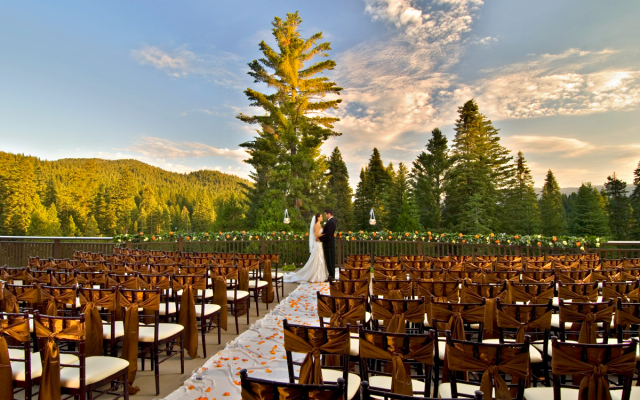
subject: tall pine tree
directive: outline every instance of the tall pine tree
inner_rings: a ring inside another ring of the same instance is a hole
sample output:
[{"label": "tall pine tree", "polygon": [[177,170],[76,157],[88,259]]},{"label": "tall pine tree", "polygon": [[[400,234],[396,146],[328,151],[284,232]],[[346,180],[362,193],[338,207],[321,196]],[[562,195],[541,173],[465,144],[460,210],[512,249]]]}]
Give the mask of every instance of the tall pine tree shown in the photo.
[{"label": "tall pine tree", "polygon": [[610,234],[607,216],[604,209],[602,196],[597,189],[592,187],[590,183],[582,184],[577,194],[573,208],[569,217],[569,228],[571,234],[580,236],[587,235],[606,236]]},{"label": "tall pine tree", "polygon": [[[341,100],[335,98],[342,89],[321,74],[335,68],[335,62],[329,59],[310,64],[315,57],[325,57],[331,48],[329,42],[322,42],[322,33],[313,34],[308,39],[302,38],[298,30],[302,21],[297,12],[287,15],[287,19],[275,18],[272,31],[278,48],[274,49],[262,41],[259,48],[264,57],[249,63],[249,73],[257,83],[263,83],[275,91],[267,94],[251,89],[244,90],[252,105],[263,109],[265,114],[252,116],[240,114],[236,117],[246,123],[259,125],[258,135],[253,141],[241,144],[251,156],[245,161],[256,170],[250,175],[256,185],[248,189],[250,217],[257,225],[260,218],[265,224],[264,215],[281,215],[287,207],[291,216],[291,227],[295,229],[305,229],[313,207],[324,202],[323,196],[328,178],[325,174],[327,167],[325,159],[320,152],[320,146],[329,138],[341,135],[333,130],[333,124],[340,119],[327,116],[324,112],[337,108]],[[284,195],[284,208],[278,202],[267,201],[267,195],[275,190]],[[277,210],[266,209],[272,206],[282,207]]]},{"label": "tall pine tree", "polygon": [[532,235],[540,233],[540,212],[538,208],[538,202],[531,173],[527,166],[523,153],[519,150],[516,160],[516,172],[515,183],[513,187],[507,191],[504,211],[502,221],[503,232],[507,233]]},{"label": "tall pine tree", "polygon": [[539,202],[539,206],[541,219],[541,232],[545,235],[552,236],[565,235],[568,231],[567,215],[559,185],[558,184],[552,171],[548,170]]},{"label": "tall pine tree", "polygon": [[391,229],[395,231],[413,231],[421,229],[419,222],[419,213],[415,199],[413,197],[411,190],[412,183],[409,176],[409,169],[401,162],[399,164],[392,183],[389,200],[390,205],[389,216],[389,224]]},{"label": "tall pine tree", "polygon": [[339,222],[342,230],[350,230],[353,226],[353,207],[352,200],[353,192],[349,184],[349,177],[347,167],[337,146],[335,147],[328,161],[328,171],[329,179],[327,189],[328,194],[327,205],[334,210],[334,215]]},{"label": "tall pine tree", "polygon": [[[512,185],[514,172],[508,150],[500,145],[498,131],[486,117],[480,113],[477,104],[474,100],[470,100],[458,109],[459,117],[456,121],[454,145],[452,149],[453,165],[446,173],[446,189],[445,208],[447,225],[451,228],[466,232],[469,226],[478,225],[494,231],[499,227],[499,204],[503,203],[505,189]],[[473,195],[478,209],[473,218],[483,218],[477,223],[466,220],[470,215],[466,209]]]},{"label": "tall pine tree", "polygon": [[21,155],[16,155],[0,170],[0,232],[9,235],[26,235],[31,221],[31,216],[36,205],[35,199],[39,203],[33,165],[29,159]]},{"label": "tall pine tree", "polygon": [[428,152],[423,151],[413,163],[413,167],[411,172],[414,197],[416,200],[419,213],[419,221],[422,226],[429,229],[436,229],[440,228],[442,220],[441,210],[442,206],[441,202],[444,191],[444,178],[447,171],[451,165],[451,159],[448,153],[449,152],[447,139],[439,129],[435,128],[432,132],[432,136],[426,146]]},{"label": "tall pine tree", "polygon": [[631,236],[635,221],[634,222],[633,210],[631,206],[629,197],[627,197],[627,184],[616,177],[615,172],[614,175],[608,177],[604,187],[607,199],[606,210],[608,217],[610,230],[615,240],[629,240]]},{"label": "tall pine tree", "polygon": [[389,168],[385,168],[378,149],[374,148],[371,157],[367,166],[361,175],[361,181],[357,190],[355,203],[357,203],[358,220],[356,222],[357,228],[361,230],[369,230],[373,228],[369,225],[369,213],[372,208],[376,217],[376,225],[373,229],[387,229],[390,227],[389,214],[389,205],[390,191],[392,184],[392,177],[389,172]]},{"label": "tall pine tree", "polygon": [[365,189],[367,186],[366,181],[366,175],[365,168],[361,168],[359,179],[356,189],[353,207],[354,228],[361,230],[369,230],[369,213],[370,209],[368,209],[369,202],[366,196]]},{"label": "tall pine tree", "polygon": [[637,167],[634,171],[634,178],[633,182],[635,186],[634,190],[630,196],[630,203],[632,207],[635,221],[632,231],[632,237],[636,240],[640,240],[640,162]]}]

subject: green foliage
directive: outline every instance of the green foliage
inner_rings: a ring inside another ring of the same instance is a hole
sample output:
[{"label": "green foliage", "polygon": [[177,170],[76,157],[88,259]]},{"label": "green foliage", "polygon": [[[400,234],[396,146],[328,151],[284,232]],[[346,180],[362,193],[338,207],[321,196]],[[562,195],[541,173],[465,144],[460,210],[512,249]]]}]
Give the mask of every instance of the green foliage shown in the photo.
[{"label": "green foliage", "polygon": [[451,165],[452,161],[448,153],[448,143],[447,139],[439,129],[435,128],[432,132],[432,136],[426,145],[428,153],[423,151],[413,163],[413,167],[411,173],[414,197],[420,200],[416,203],[419,210],[419,221],[422,226],[435,229],[440,228],[442,221],[441,209],[442,207],[441,201],[444,190],[444,177]]},{"label": "green foliage", "polygon": [[598,190],[592,187],[590,183],[582,185],[577,194],[569,219],[569,228],[572,235],[591,235],[606,236],[610,234],[608,223],[608,219],[603,206],[603,200]]},{"label": "green foliage", "polygon": [[39,200],[37,196],[34,171],[34,167],[29,158],[22,155],[15,155],[4,153],[5,157],[0,158],[0,163],[7,168],[0,169],[0,233],[7,235],[25,235],[31,222],[31,216]]},{"label": "green foliage", "polygon": [[630,240],[635,222],[633,212],[629,197],[627,197],[626,183],[618,179],[615,175],[609,176],[604,186],[605,194],[607,200],[605,209],[609,219],[609,226],[614,239],[621,240]]},{"label": "green foliage", "polygon": [[[283,215],[285,208],[290,210],[292,228],[301,228],[305,226],[315,207],[324,203],[325,190],[328,179],[326,175],[327,165],[325,158],[320,152],[320,147],[328,138],[341,135],[333,130],[333,124],[340,119],[327,116],[325,112],[337,108],[341,100],[335,98],[342,89],[325,77],[318,75],[335,68],[335,61],[325,60],[308,65],[316,57],[325,57],[331,48],[329,42],[322,42],[322,33],[313,34],[307,39],[302,38],[298,30],[302,21],[297,12],[287,15],[287,19],[275,18],[272,31],[278,48],[274,50],[262,40],[259,46],[264,58],[249,63],[249,75],[253,77],[256,83],[262,83],[275,91],[267,94],[246,88],[245,93],[251,105],[264,109],[264,114],[251,116],[243,114],[237,116],[242,122],[259,125],[258,136],[252,141],[240,145],[248,150],[249,158],[245,161],[256,170],[250,175],[255,185],[248,188],[248,222],[255,227],[277,224],[276,220],[265,220],[265,214],[272,216]],[[275,202],[268,198],[268,193],[281,193]],[[272,210],[269,205],[280,207]]]},{"label": "green foliage", "polygon": [[526,165],[526,161],[522,152],[519,151],[516,160],[516,174],[514,186],[506,191],[506,198],[502,219],[503,232],[514,234],[520,234],[531,235],[540,232],[541,221],[537,198],[532,177],[531,172]]},{"label": "green foliage", "polygon": [[633,226],[631,234],[632,238],[636,240],[640,240],[640,162],[637,167],[634,171],[634,182],[635,187],[630,197],[630,205],[632,206],[635,223]]},{"label": "green foliage", "polygon": [[66,236],[79,236],[80,233],[74,221],[73,216],[69,215],[65,225],[64,224],[63,231],[63,235]]},{"label": "green foliage", "polygon": [[411,185],[408,168],[403,163],[399,163],[398,170],[394,175],[392,185],[390,189],[389,204],[389,223],[392,230],[397,231],[413,231],[422,229],[419,222],[419,213],[415,199],[411,190]]},{"label": "green foliage", "polygon": [[245,220],[245,215],[246,207],[238,196],[231,196],[228,198],[220,201],[217,208],[218,210],[218,217],[215,223],[215,229],[221,231],[236,231],[246,227]]},{"label": "green foliage", "polygon": [[[326,201],[329,208],[333,209],[334,215],[342,227],[353,227],[353,207],[352,200],[353,192],[349,184],[349,176],[347,168],[338,147],[335,147],[328,161],[328,169],[329,179],[327,189],[328,195]],[[320,212],[324,210],[316,210]]]},{"label": "green foliage", "polygon": [[[459,230],[468,229],[472,226],[480,226],[487,229],[494,230],[499,226],[498,211],[498,204],[503,202],[503,191],[512,185],[513,172],[512,157],[508,157],[509,151],[499,143],[498,131],[486,117],[480,113],[475,100],[470,100],[458,109],[459,117],[456,121],[456,134],[452,151],[453,166],[447,171],[445,177],[446,181],[445,188],[445,211],[447,225]],[[477,212],[471,212],[466,208],[472,199],[477,206]]]},{"label": "green foliage", "polygon": [[[559,236],[567,233],[567,212],[564,203],[563,197],[560,191],[560,188],[551,170],[549,170],[546,177],[539,203],[541,222],[541,232],[546,235],[554,235]],[[565,201],[569,204],[568,196]]]},{"label": "green foliage", "polygon": [[39,202],[36,202],[31,218],[30,224],[27,231],[27,235],[32,236],[61,236],[62,234],[61,226],[59,221],[55,204],[53,203],[47,208]]},{"label": "green foliage", "polygon": [[361,175],[361,182],[358,186],[354,203],[356,210],[356,215],[355,228],[362,230],[369,229],[369,213],[372,208],[375,214],[377,226],[382,228],[386,228],[390,227],[389,203],[390,193],[392,186],[392,177],[389,169],[384,167],[378,148],[374,148],[368,164]]},{"label": "green foliage", "polygon": [[212,229],[214,223],[216,218],[216,214],[213,205],[212,201],[208,193],[206,193],[199,198],[195,206],[193,211],[192,226],[194,231],[208,231]]}]

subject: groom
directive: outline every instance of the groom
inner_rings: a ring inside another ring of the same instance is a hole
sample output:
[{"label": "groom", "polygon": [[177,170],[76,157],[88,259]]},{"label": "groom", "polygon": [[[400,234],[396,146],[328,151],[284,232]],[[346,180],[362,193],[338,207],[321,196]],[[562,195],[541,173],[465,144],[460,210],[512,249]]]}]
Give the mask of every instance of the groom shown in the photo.
[{"label": "groom", "polygon": [[333,211],[329,209],[326,209],[324,215],[327,221],[323,228],[323,233],[319,239],[323,244],[323,250],[324,254],[330,281],[335,279],[335,238],[334,234],[336,229],[336,221],[333,217]]}]

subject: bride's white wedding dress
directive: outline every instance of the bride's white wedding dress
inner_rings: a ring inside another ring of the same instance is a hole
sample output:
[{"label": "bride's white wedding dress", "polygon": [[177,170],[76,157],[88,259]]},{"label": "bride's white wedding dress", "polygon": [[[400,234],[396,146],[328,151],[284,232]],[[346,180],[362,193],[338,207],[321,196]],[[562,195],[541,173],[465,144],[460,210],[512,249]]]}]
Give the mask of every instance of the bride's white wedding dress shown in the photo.
[{"label": "bride's white wedding dress", "polygon": [[[311,250],[311,254],[305,266],[300,270],[294,273],[285,274],[283,278],[284,282],[323,282],[327,280],[329,275],[327,269],[324,255],[322,242],[314,242],[313,247]],[[320,232],[322,234],[322,228]]]}]

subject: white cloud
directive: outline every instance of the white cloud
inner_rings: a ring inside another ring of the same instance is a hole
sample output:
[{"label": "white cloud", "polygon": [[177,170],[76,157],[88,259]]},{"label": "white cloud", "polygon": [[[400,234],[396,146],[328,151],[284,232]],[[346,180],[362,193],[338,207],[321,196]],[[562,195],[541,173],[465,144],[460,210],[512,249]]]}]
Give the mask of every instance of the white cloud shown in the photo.
[{"label": "white cloud", "polygon": [[587,142],[578,139],[552,136],[517,135],[511,136],[503,137],[501,141],[504,146],[514,152],[521,151],[528,153],[556,153],[561,152],[560,157],[575,157],[598,149],[599,147]]},{"label": "white cloud", "polygon": [[132,58],[142,65],[149,65],[163,71],[172,77],[183,78],[190,76],[199,76],[204,78],[208,81],[217,85],[237,87],[241,77],[236,73],[244,68],[239,57],[233,54],[225,52],[215,55],[196,54],[195,52],[189,50],[184,46],[168,50],[164,50],[156,46],[144,46],[139,49],[131,50],[130,54]]},{"label": "white cloud", "polygon": [[231,150],[226,148],[222,149],[196,142],[174,142],[167,139],[144,136],[124,150],[137,153],[147,157],[164,160],[168,159],[172,160],[188,158],[213,157],[221,157],[238,161],[241,161],[247,157],[247,153],[242,149],[237,149]]}]

